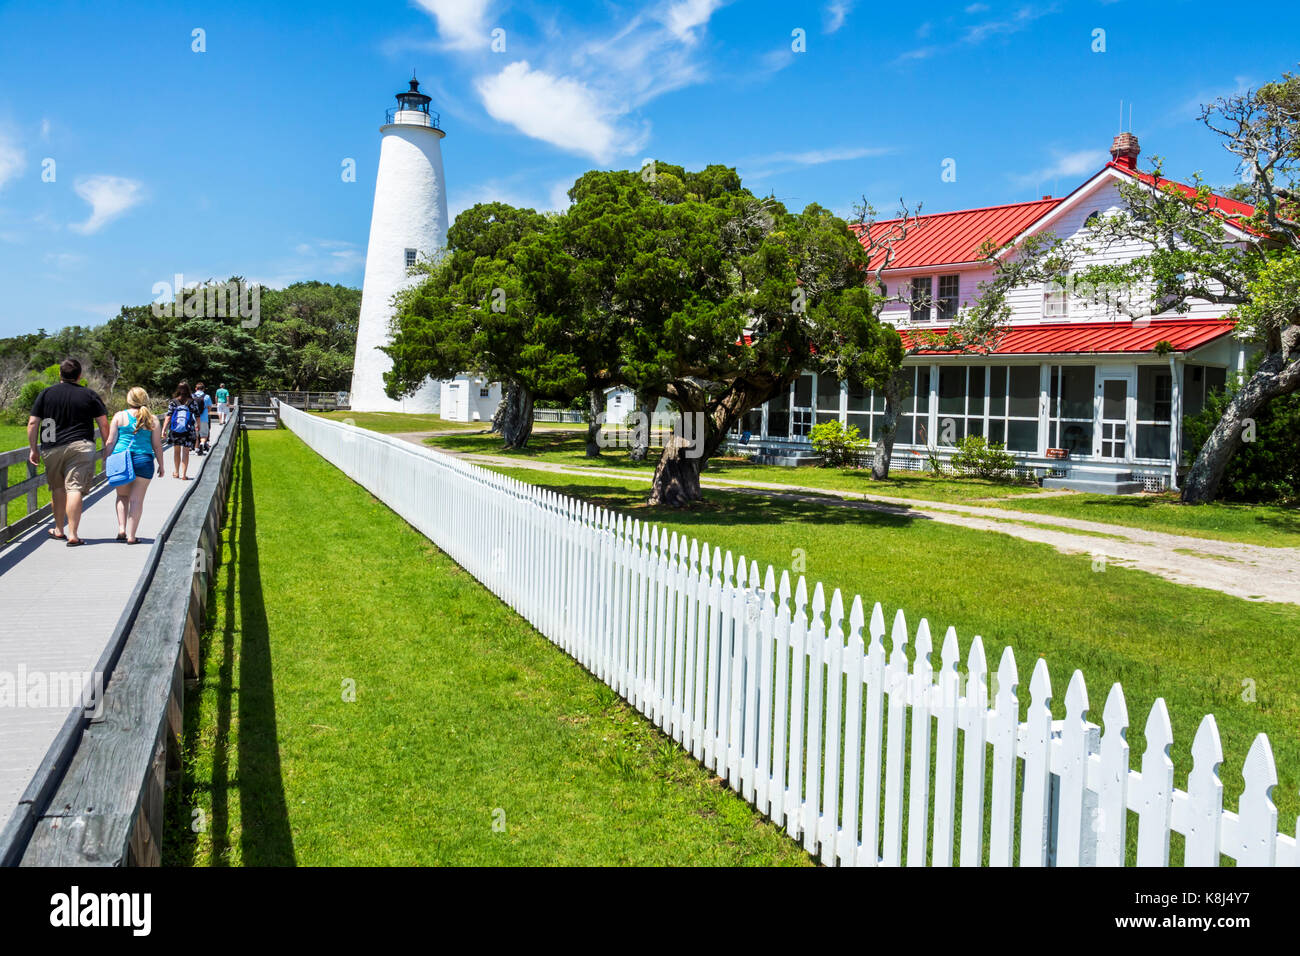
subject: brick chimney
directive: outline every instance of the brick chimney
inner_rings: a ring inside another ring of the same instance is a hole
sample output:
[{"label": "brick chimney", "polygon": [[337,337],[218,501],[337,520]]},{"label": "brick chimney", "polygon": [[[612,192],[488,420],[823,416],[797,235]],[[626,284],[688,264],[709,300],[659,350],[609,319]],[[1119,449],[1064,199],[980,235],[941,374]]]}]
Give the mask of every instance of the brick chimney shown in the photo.
[{"label": "brick chimney", "polygon": [[1114,138],[1110,151],[1114,163],[1119,166],[1131,170],[1137,168],[1137,159],[1140,154],[1140,149],[1137,137],[1130,132],[1122,132]]}]

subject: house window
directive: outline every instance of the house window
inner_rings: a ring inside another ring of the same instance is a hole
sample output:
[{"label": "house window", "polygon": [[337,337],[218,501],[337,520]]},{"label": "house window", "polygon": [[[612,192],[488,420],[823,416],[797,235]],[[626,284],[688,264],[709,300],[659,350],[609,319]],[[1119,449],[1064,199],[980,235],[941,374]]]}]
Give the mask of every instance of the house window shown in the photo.
[{"label": "house window", "polygon": [[930,445],[932,441],[928,431],[928,422],[930,403],[931,370],[929,365],[914,367],[910,391],[901,401],[897,422],[896,443],[903,444]]},{"label": "house window", "polygon": [[936,444],[956,446],[968,435],[985,435],[985,396],[988,371],[985,366],[941,366],[939,370]]},{"label": "house window", "polygon": [[1062,279],[1057,278],[1044,283],[1043,290],[1043,307],[1042,316],[1046,319],[1064,319],[1068,317],[1068,294],[1066,284]]},{"label": "house window", "polygon": [[1092,228],[1098,225],[1100,220],[1100,210],[1093,210],[1086,218],[1084,224],[1085,228]]},{"label": "house window", "polygon": [[928,277],[915,277],[911,278],[910,303],[910,317],[912,322],[929,322],[931,314],[932,278]]},{"label": "house window", "polygon": [[417,261],[417,250],[412,248],[405,249],[404,257],[405,267],[409,269],[415,266]]},{"label": "house window", "polygon": [[789,436],[790,426],[790,388],[784,388],[778,396],[770,400],[768,404],[768,438],[785,438]]},{"label": "house window", "polygon": [[485,398],[490,397],[490,387],[484,386],[480,388],[480,397]]},{"label": "house window", "polygon": [[1095,368],[1091,366],[1053,366],[1051,371],[1048,444],[1052,447],[1068,449],[1072,457],[1092,455],[1094,419]]},{"label": "house window", "polygon": [[1138,373],[1136,434],[1136,458],[1168,460],[1170,448],[1170,435],[1172,412],[1172,376],[1168,368],[1156,366],[1139,366]]},{"label": "house window", "polygon": [[828,421],[840,421],[840,406],[841,388],[840,384],[833,375],[819,373],[817,377],[816,398],[816,423],[821,424]]},{"label": "house window", "polygon": [[954,319],[958,310],[960,284],[958,275],[939,276],[937,301],[938,307],[938,321],[947,322]]},{"label": "house window", "polygon": [[988,441],[1004,444],[1010,452],[1037,453],[1039,441],[1039,417],[1040,374],[1038,365],[992,366],[989,373],[989,404]]}]

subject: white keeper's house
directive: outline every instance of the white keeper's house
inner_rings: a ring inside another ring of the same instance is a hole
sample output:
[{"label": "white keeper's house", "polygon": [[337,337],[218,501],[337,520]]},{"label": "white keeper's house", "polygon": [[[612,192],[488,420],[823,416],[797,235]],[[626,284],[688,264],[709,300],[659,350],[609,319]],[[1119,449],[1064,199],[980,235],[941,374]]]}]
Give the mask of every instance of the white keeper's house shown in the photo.
[{"label": "white keeper's house", "polygon": [[[892,467],[923,468],[931,448],[944,460],[967,433],[1005,444],[1021,468],[1068,487],[1100,491],[1177,488],[1182,442],[1181,419],[1202,409],[1208,392],[1223,387],[1229,375],[1244,368],[1252,347],[1231,336],[1234,323],[1222,307],[1198,301],[1189,311],[1134,321],[1074,297],[1058,285],[1018,289],[1008,298],[1012,309],[1008,330],[992,354],[946,354],[918,351],[904,361],[913,386],[900,415]],[[1130,132],[1114,138],[1111,161],[1067,196],[918,217],[903,240],[894,245],[894,259],[883,275],[892,302],[882,316],[899,328],[907,347],[912,329],[942,332],[994,271],[979,251],[987,240],[999,245],[1043,231],[1086,242],[1092,221],[1123,209],[1118,183],[1135,178],[1150,184],[1152,176],[1137,170],[1138,141]],[[875,442],[883,422],[884,395],[850,387],[827,377],[806,372],[793,383],[788,394],[746,414],[738,448],[758,448],[778,455],[806,447],[811,425],[836,418]],[[1219,196],[1215,211],[1225,219],[1232,242],[1250,238],[1233,221],[1254,212],[1250,205]],[[1130,259],[1142,249],[1109,250],[1106,259]],[[876,223],[875,236],[898,221]]]}]

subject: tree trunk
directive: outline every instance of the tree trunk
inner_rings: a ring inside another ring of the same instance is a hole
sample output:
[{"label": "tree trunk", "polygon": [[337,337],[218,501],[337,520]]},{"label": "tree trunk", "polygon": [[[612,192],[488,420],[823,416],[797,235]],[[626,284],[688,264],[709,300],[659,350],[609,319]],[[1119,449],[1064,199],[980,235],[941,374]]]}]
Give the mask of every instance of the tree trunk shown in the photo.
[{"label": "tree trunk", "polygon": [[748,409],[777,394],[774,390],[756,397],[751,393],[731,393],[706,412],[683,410],[675,420],[674,434],[666,443],[652,480],[652,489],[648,504],[682,507],[701,501],[700,474],[707,461],[716,453],[728,432]]},{"label": "tree trunk", "polygon": [[512,381],[507,386],[507,394],[494,418],[494,430],[499,417],[504,447],[510,449],[522,449],[526,446],[533,429],[533,396],[528,388],[518,382]]},{"label": "tree trunk", "polygon": [[1269,353],[1252,377],[1236,392],[1220,420],[1201,449],[1185,480],[1181,498],[1184,503],[1199,504],[1211,502],[1217,497],[1220,484],[1229,463],[1241,444],[1246,423],[1273,398],[1300,390],[1300,355],[1288,360],[1283,351]]},{"label": "tree trunk", "polygon": [[674,434],[665,444],[664,451],[654,473],[651,496],[648,503],[652,505],[668,505],[674,507],[683,507],[702,500],[700,484],[700,473],[707,458],[693,454],[697,442],[688,440],[680,434]]},{"label": "tree trunk", "polygon": [[890,465],[897,429],[898,410],[901,405],[903,390],[903,380],[900,372],[889,377],[882,390],[885,398],[881,437],[877,443],[871,471],[873,480],[886,480],[889,476]]},{"label": "tree trunk", "polygon": [[599,457],[601,449],[599,439],[604,417],[604,392],[600,387],[589,390],[586,414],[587,424],[585,457],[590,458]]},{"label": "tree trunk", "polygon": [[634,427],[628,431],[629,439],[629,456],[632,461],[641,462],[646,459],[650,445],[651,431],[653,424],[652,415],[654,406],[657,402],[652,404],[652,398],[638,393],[633,404],[633,414],[643,416],[638,420],[644,423],[644,427]]}]

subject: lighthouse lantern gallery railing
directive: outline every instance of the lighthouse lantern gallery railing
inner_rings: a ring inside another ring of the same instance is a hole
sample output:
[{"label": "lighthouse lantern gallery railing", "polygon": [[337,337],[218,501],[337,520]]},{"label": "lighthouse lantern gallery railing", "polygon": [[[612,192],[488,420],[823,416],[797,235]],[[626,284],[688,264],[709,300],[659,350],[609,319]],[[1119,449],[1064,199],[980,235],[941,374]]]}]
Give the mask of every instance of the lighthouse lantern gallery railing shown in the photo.
[{"label": "lighthouse lantern gallery railing", "polygon": [[1163,699],[1156,699],[1144,723],[1145,748],[1133,769],[1126,735],[1131,723],[1123,690],[1115,683],[1101,702],[1101,726],[1087,720],[1095,705],[1078,670],[1064,689],[1064,720],[1053,720],[1050,706],[1055,692],[1046,660],[1035,661],[1026,694],[1014,653],[1007,647],[993,668],[976,636],[962,655],[952,627],[937,643],[926,619],[909,628],[901,609],[887,627],[884,610],[781,574],[696,540],[399,440],[281,406],[281,420],[305,442],[412,524],[507,604],[828,865],[1169,865],[1172,832],[1183,835],[1180,863],[1215,866],[1225,856],[1239,865],[1298,865],[1294,819],[1281,834],[1271,794],[1278,778],[1267,736],[1256,737],[1245,760],[1238,810],[1225,810],[1218,768],[1224,759],[1215,718],[1204,716],[1194,738],[1186,791],[1175,788],[1170,718]]}]

